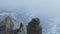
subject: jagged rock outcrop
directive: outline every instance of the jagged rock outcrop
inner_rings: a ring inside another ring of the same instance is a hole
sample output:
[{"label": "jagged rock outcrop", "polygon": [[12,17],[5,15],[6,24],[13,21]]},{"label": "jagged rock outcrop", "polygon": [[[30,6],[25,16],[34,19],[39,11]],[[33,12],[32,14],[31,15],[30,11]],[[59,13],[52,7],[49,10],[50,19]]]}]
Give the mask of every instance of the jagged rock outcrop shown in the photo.
[{"label": "jagged rock outcrop", "polygon": [[12,20],[10,16],[0,16],[0,34],[10,34],[10,33],[13,29],[13,27],[14,25]]},{"label": "jagged rock outcrop", "polygon": [[20,26],[18,29],[14,30],[14,34],[26,34],[24,26],[24,25],[21,21]]},{"label": "jagged rock outcrop", "polygon": [[31,22],[28,23],[27,30],[27,34],[42,34],[42,28],[41,27],[39,18],[33,18]]}]

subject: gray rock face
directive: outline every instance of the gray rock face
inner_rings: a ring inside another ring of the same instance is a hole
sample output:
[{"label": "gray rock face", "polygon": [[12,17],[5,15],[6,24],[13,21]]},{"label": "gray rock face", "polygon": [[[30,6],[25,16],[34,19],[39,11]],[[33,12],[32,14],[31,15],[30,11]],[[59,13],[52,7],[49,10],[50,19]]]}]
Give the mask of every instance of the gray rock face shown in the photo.
[{"label": "gray rock face", "polygon": [[13,30],[13,26],[14,26],[13,22],[10,16],[5,16],[3,19],[1,16],[0,20],[1,18],[0,25],[0,34],[9,34],[11,30],[12,31]]},{"label": "gray rock face", "polygon": [[42,28],[41,27],[39,18],[33,18],[31,22],[29,24],[28,22],[27,30],[27,34],[42,34]]},{"label": "gray rock face", "polygon": [[26,28],[23,26],[25,26],[21,21],[20,26],[18,29],[14,30],[14,34],[26,34],[26,30],[25,32]]}]

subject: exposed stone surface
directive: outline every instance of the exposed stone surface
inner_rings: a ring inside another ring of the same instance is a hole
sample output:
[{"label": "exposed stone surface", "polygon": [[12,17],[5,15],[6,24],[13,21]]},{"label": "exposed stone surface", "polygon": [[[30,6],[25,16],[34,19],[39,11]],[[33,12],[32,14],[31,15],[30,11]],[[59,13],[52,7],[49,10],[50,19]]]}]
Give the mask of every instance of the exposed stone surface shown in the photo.
[{"label": "exposed stone surface", "polygon": [[23,23],[21,21],[20,26],[18,29],[14,30],[14,34],[25,34],[25,31]]},{"label": "exposed stone surface", "polygon": [[31,22],[29,24],[28,22],[27,30],[27,34],[42,34],[42,28],[41,27],[39,18],[33,18]]},{"label": "exposed stone surface", "polygon": [[13,26],[14,26],[13,22],[10,16],[0,16],[0,20],[1,18],[0,23],[0,34],[9,34],[11,30],[12,31],[13,30]]}]

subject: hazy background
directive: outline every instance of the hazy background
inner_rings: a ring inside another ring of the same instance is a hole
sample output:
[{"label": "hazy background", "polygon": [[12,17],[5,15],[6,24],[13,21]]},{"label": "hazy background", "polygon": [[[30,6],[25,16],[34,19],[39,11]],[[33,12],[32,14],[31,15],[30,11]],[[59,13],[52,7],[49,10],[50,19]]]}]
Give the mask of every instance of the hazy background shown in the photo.
[{"label": "hazy background", "polygon": [[[40,18],[42,27],[43,29],[43,34],[59,34],[60,32],[60,28],[59,30],[60,26],[60,0],[0,0],[0,15],[10,15],[11,16],[18,22],[22,21],[26,24],[34,17],[36,17]],[[17,25],[15,26],[18,26],[18,23],[13,23]]]}]

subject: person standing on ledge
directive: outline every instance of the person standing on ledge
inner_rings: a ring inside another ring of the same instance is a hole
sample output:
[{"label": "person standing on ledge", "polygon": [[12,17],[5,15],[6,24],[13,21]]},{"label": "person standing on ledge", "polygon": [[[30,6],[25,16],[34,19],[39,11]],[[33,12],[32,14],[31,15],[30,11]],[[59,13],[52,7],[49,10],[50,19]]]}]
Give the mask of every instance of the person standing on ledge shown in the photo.
[{"label": "person standing on ledge", "polygon": [[39,18],[34,18],[28,23],[27,30],[27,34],[42,34],[42,27],[41,27]]}]

